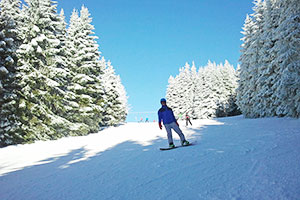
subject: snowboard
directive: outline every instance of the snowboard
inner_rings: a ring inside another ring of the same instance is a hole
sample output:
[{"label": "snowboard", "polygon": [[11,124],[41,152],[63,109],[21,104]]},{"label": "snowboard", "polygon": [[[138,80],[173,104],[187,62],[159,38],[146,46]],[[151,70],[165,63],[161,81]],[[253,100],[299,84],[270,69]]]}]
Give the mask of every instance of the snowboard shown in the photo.
[{"label": "snowboard", "polygon": [[170,150],[182,147],[185,147],[190,146],[195,144],[191,143],[189,145],[179,146],[172,147],[160,148],[161,151]]}]

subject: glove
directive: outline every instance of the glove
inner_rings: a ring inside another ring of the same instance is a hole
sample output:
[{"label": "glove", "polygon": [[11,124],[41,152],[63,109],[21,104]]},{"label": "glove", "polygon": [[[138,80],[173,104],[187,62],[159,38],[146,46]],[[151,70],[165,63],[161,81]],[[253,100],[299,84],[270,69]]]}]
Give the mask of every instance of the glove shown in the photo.
[{"label": "glove", "polygon": [[160,122],[159,123],[159,128],[162,129],[162,126]]}]

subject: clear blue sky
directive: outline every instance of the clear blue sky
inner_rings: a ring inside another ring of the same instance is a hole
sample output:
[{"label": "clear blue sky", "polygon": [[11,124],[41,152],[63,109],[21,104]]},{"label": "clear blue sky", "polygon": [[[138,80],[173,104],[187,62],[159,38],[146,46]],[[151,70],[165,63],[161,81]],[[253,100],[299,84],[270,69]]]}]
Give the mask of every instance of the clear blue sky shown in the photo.
[{"label": "clear blue sky", "polygon": [[[214,61],[218,63],[222,62],[226,59],[236,67],[240,55],[241,31],[247,13],[252,13],[252,0],[126,0],[58,0],[58,10],[64,9],[67,21],[74,8],[79,10],[84,4],[89,10],[93,19],[92,23],[95,27],[95,32],[99,39],[100,50],[105,58],[111,61],[116,71],[121,77],[122,82],[126,89],[128,95],[131,108],[127,121],[148,117],[150,121],[157,120],[157,111],[160,106],[160,98],[165,96],[169,75],[178,75],[178,70],[187,62],[195,61],[197,67],[206,65],[208,60]],[[151,114],[139,114],[135,112],[155,112]]]}]

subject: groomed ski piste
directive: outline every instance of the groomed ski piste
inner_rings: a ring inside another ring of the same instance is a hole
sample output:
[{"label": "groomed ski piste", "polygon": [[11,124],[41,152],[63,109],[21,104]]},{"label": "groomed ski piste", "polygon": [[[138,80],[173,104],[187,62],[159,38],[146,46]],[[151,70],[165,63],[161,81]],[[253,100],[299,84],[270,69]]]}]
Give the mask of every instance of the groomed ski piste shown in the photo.
[{"label": "groomed ski piste", "polygon": [[[107,200],[111,199],[122,200],[193,200],[197,199],[210,200],[220,199],[253,200],[300,200],[300,119],[282,118],[247,119],[242,116],[193,121],[193,127],[185,127],[184,121],[179,123],[188,140],[197,144],[184,148],[179,148],[168,151],[160,151],[159,147],[167,147],[166,130],[159,130],[157,123],[127,123],[118,127],[113,127],[88,136],[63,138],[55,141],[42,141],[31,144],[10,146],[0,149],[0,200]],[[175,144],[179,146],[179,138],[174,134]]]}]

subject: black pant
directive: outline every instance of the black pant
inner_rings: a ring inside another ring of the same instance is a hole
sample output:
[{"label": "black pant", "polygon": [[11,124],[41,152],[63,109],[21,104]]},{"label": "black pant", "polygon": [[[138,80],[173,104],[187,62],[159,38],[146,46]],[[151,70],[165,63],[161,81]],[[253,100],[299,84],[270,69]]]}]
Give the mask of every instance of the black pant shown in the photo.
[{"label": "black pant", "polygon": [[191,126],[192,124],[189,118],[187,119],[186,120],[186,125],[187,127],[189,122]]}]

